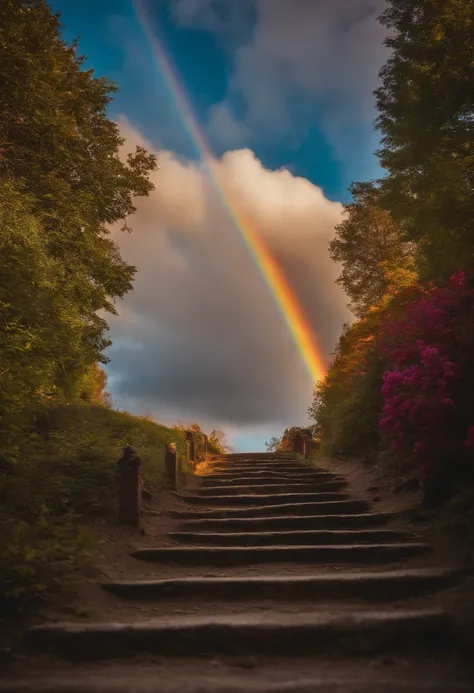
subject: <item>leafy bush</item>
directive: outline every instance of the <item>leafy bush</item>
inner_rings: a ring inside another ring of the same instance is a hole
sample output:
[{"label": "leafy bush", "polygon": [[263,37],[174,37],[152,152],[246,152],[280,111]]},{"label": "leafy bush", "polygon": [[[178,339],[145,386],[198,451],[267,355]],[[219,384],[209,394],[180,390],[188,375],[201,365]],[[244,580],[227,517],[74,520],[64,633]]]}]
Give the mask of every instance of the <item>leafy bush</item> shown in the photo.
[{"label": "leafy bush", "polygon": [[337,454],[358,455],[372,453],[378,446],[380,438],[378,425],[382,401],[380,391],[382,379],[383,365],[374,346],[374,338],[372,332],[374,328],[374,318],[359,321],[352,326],[345,326],[325,380],[317,384],[312,405],[309,410],[309,415],[316,421],[316,437],[321,440],[323,452],[330,455]]},{"label": "leafy bush", "polygon": [[208,437],[208,452],[216,454],[224,454],[232,452],[232,448],[227,444],[227,439],[225,433],[219,430],[213,429]]},{"label": "leafy bush", "polygon": [[402,464],[418,466],[422,481],[427,482],[430,478],[440,484],[446,484],[447,480],[459,474],[466,465],[471,466],[474,438],[474,282],[458,271],[445,288],[432,286],[418,292],[406,292],[388,314],[381,326],[377,341],[379,351],[389,364],[383,378],[383,415],[380,426]]}]

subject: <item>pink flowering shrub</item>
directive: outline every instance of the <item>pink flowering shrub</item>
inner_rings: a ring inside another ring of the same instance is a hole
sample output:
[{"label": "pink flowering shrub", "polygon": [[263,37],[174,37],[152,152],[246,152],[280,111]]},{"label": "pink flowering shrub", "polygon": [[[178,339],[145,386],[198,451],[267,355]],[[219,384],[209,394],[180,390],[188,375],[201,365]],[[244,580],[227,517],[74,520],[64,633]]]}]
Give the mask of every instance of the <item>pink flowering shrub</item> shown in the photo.
[{"label": "pink flowering shrub", "polygon": [[418,467],[421,480],[425,482],[432,476],[441,476],[447,468],[454,474],[456,467],[474,455],[474,282],[461,271],[453,275],[447,287],[432,287],[398,304],[398,309],[392,307],[381,324],[377,340],[378,351],[388,366],[383,376],[383,413],[380,423],[382,434],[390,441],[391,449],[401,461]]}]

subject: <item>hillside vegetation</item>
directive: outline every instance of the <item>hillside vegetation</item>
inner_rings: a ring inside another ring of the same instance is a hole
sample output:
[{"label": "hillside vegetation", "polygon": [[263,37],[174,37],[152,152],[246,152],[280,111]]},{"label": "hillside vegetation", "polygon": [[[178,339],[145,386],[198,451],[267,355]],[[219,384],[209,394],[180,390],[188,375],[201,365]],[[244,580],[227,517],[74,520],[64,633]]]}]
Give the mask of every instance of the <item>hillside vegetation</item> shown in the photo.
[{"label": "hillside vegetation", "polygon": [[132,444],[139,449],[144,481],[167,485],[164,462],[166,444],[174,442],[180,455],[184,455],[184,435],[181,431],[164,427],[145,418],[137,417],[99,405],[83,403],[56,406],[32,412],[29,421],[24,421],[16,446],[17,459],[0,477],[0,610],[5,611],[24,606],[64,586],[74,571],[88,559],[88,552],[93,548],[87,530],[87,524],[97,518],[116,518],[118,497],[117,464],[125,444]]}]

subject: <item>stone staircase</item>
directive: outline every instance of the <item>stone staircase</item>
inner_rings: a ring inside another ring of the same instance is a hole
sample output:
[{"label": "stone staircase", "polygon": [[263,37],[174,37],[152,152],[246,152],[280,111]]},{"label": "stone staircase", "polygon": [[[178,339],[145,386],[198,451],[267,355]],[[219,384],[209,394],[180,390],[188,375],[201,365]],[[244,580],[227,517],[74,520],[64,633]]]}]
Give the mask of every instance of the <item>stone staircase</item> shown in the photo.
[{"label": "stone staircase", "polygon": [[[150,605],[150,618],[110,622],[43,625],[29,629],[26,640],[32,652],[46,652],[69,663],[55,673],[56,658],[48,675],[0,683],[0,691],[58,693],[77,691],[84,693],[174,691],[194,693],[271,693],[381,693],[450,692],[471,690],[455,654],[459,644],[451,612],[441,606],[443,591],[456,585],[460,574],[452,570],[423,565],[423,558],[432,555],[432,549],[395,521],[392,514],[373,511],[368,500],[351,497],[344,477],[310,467],[289,454],[258,454],[226,455],[216,459],[212,471],[203,477],[198,488],[181,494],[188,505],[169,513],[176,523],[160,546],[139,547],[133,554],[137,565],[170,566],[172,577],[107,582],[101,587],[125,604]],[[180,601],[200,606],[200,613],[175,614]],[[165,658],[166,670],[153,668],[147,657]],[[158,603],[164,611],[158,619],[151,616],[151,606]],[[388,660],[394,665],[389,670],[376,664]]]}]

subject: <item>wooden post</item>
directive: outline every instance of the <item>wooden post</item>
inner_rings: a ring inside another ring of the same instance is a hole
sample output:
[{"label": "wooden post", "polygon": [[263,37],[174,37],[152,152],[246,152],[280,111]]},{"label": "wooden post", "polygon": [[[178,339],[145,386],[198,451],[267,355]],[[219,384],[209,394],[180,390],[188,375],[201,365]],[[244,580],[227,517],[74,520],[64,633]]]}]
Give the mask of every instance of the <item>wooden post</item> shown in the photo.
[{"label": "wooden post", "polygon": [[178,479],[177,478],[177,461],[176,444],[172,443],[167,445],[166,453],[165,458],[165,466],[169,477],[173,485],[176,487]]},{"label": "wooden post", "polygon": [[308,444],[309,436],[306,434],[297,433],[294,438],[293,445],[293,450],[296,454],[301,455],[305,458],[309,457],[308,456]]},{"label": "wooden post", "polygon": [[308,448],[309,436],[306,434],[302,434],[303,442],[303,454],[305,459],[308,458]]},{"label": "wooden post", "polygon": [[137,454],[137,450],[133,446],[127,445],[124,449],[122,458],[118,461],[119,473],[119,523],[126,525],[141,526],[142,514],[142,481],[140,473],[140,469],[141,461]]},{"label": "wooden post", "polygon": [[194,470],[196,463],[196,447],[194,435],[193,431],[187,431],[186,434],[187,456],[187,460],[188,466]]},{"label": "wooden post", "polygon": [[293,443],[293,451],[297,454],[302,454],[304,449],[303,440],[303,436],[299,433],[297,433],[294,438]]}]

